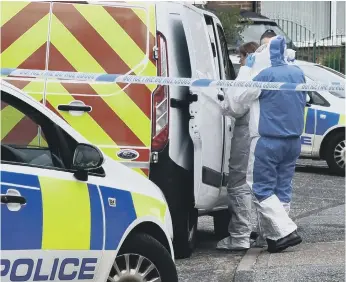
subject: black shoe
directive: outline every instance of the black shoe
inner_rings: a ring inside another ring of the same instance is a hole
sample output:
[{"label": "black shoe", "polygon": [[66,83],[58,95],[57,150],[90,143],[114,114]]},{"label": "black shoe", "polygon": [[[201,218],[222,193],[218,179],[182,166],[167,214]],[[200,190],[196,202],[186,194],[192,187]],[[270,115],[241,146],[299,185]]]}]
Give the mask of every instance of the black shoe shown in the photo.
[{"label": "black shoe", "polygon": [[258,238],[259,234],[257,232],[253,231],[250,233],[250,240],[256,240]]},{"label": "black shoe", "polygon": [[268,239],[267,238],[268,248],[268,252],[273,253],[277,253],[282,251],[289,247],[291,247],[299,244],[302,242],[302,238],[298,235],[297,231],[295,231],[293,232],[287,236],[276,241]]}]

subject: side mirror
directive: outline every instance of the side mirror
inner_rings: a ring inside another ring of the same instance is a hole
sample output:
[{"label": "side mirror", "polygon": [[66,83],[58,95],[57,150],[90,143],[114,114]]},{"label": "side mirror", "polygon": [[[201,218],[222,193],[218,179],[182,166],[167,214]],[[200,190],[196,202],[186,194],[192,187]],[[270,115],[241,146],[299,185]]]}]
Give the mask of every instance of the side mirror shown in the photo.
[{"label": "side mirror", "polygon": [[306,96],[306,107],[311,107],[312,103],[312,95],[309,91]]},{"label": "side mirror", "polygon": [[104,157],[102,152],[96,147],[92,145],[88,144],[81,143],[77,145],[74,153],[73,160],[72,169],[77,170],[75,177],[79,180],[84,181],[88,181],[88,171],[101,167],[104,162]]}]

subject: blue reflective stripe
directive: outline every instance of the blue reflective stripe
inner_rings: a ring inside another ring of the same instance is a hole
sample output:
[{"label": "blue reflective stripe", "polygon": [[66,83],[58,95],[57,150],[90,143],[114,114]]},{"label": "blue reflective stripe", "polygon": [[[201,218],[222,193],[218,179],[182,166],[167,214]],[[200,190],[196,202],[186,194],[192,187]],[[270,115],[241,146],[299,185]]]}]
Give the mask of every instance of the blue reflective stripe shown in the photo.
[{"label": "blue reflective stripe", "polygon": [[308,134],[314,134],[315,132],[315,109],[308,108],[308,111],[306,116],[305,133]]},{"label": "blue reflective stripe", "polygon": [[[101,186],[100,187],[105,209],[106,231],[106,235],[105,250],[116,250],[123,235],[126,230],[131,223],[136,219],[136,215],[133,203],[131,194],[130,192],[107,187]],[[116,200],[115,206],[111,206],[109,202],[110,197]]]},{"label": "blue reflective stripe", "polygon": [[1,171],[1,182],[27,186],[36,187],[40,187],[40,184],[37,176],[33,175],[18,173],[3,171]]},{"label": "blue reflective stripe", "polygon": [[[1,194],[6,194],[9,189],[16,189],[27,201],[26,205],[23,205],[19,211],[10,211],[6,205],[1,205],[1,246],[2,250],[28,250],[41,249],[43,221],[42,202],[41,191],[33,189],[19,187],[6,185],[2,183],[1,186]],[[37,176],[23,174],[4,172],[2,171],[1,175],[5,176],[1,181],[15,184],[35,186],[35,178],[38,184]]]},{"label": "blue reflective stripe", "polygon": [[90,199],[91,219],[91,226],[90,249],[93,250],[101,250],[103,246],[103,216],[102,209],[101,200],[97,186],[92,184],[88,184],[89,194]]},{"label": "blue reflective stripe", "polygon": [[[317,110],[317,118],[316,135],[324,135],[327,130],[328,132],[328,129],[338,124],[339,120],[339,114],[325,111],[319,110]],[[321,118],[321,115],[325,115],[326,116],[325,118]]]}]

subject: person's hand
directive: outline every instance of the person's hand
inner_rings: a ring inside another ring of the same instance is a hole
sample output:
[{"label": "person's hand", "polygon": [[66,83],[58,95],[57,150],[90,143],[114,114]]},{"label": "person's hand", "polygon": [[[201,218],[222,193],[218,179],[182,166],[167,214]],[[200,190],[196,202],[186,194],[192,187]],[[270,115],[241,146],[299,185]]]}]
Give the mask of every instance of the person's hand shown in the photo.
[{"label": "person's hand", "polygon": [[250,67],[250,68],[254,65],[255,61],[255,56],[252,52],[251,54],[247,54],[249,55],[247,56],[245,62],[245,66]]}]

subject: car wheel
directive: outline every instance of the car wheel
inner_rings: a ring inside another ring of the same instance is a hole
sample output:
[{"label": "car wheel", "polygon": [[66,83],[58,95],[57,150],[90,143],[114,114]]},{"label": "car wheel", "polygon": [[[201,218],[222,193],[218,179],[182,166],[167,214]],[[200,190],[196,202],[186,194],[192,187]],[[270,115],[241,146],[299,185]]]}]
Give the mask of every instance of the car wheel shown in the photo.
[{"label": "car wheel", "polygon": [[329,167],[332,172],[337,174],[340,175],[345,175],[345,160],[346,150],[345,133],[341,132],[332,136],[329,141],[327,145],[326,152],[326,160]]},{"label": "car wheel", "polygon": [[213,214],[214,230],[216,237],[220,239],[229,236],[229,233],[228,228],[231,217],[230,213],[229,213],[228,209],[226,209],[224,210],[218,211]]},{"label": "car wheel", "polygon": [[197,229],[198,219],[198,211],[194,208],[190,208],[189,210],[181,209],[177,217],[175,229],[176,231],[174,237],[173,246],[174,244],[175,253],[177,258],[186,258],[190,257],[192,253],[195,248],[196,242]]},{"label": "car wheel", "polygon": [[129,238],[125,242],[114,262],[108,278],[107,282],[166,282],[177,282],[178,280],[176,268],[171,256],[165,247],[152,237],[143,233],[139,233],[133,235]]}]

